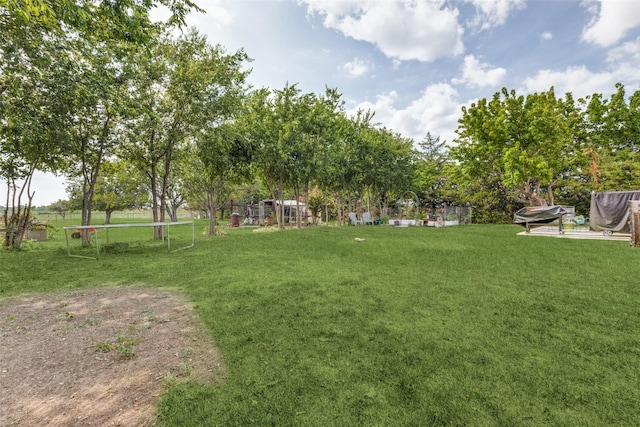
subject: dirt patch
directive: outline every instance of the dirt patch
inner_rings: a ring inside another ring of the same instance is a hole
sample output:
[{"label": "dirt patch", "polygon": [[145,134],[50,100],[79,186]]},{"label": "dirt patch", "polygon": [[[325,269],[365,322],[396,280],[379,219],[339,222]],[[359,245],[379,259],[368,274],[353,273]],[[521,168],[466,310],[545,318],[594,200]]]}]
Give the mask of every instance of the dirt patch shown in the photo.
[{"label": "dirt patch", "polygon": [[186,298],[177,292],[146,288],[101,288],[95,289],[8,299],[0,302],[0,426],[31,426],[40,425],[63,426],[149,426],[155,424],[157,398],[169,384],[185,380],[212,383],[220,380],[224,374],[221,358],[211,339],[201,326]]}]

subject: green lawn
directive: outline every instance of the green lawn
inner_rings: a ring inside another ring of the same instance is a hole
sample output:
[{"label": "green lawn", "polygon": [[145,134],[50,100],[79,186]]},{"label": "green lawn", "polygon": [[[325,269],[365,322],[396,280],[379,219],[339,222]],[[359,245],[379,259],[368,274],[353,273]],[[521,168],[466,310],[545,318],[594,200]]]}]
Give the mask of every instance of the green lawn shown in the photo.
[{"label": "green lawn", "polygon": [[63,233],[55,233],[53,239],[20,252],[0,250],[0,298],[24,293],[102,285],[148,285],[181,289],[191,298],[204,325],[221,349],[228,375],[222,384],[210,387],[191,383],[173,386],[162,396],[159,411],[161,426],[225,425],[386,426],[478,425],[523,426],[556,425],[573,426],[640,425],[640,249],[630,249],[628,242],[575,240],[517,236],[517,226],[480,226],[395,228],[384,226],[329,228],[322,227],[271,233],[254,233],[249,229],[229,229],[226,236],[204,237],[205,222],[197,222],[195,248],[170,254],[160,248],[147,247],[123,253],[107,254],[96,261],[67,257]]}]

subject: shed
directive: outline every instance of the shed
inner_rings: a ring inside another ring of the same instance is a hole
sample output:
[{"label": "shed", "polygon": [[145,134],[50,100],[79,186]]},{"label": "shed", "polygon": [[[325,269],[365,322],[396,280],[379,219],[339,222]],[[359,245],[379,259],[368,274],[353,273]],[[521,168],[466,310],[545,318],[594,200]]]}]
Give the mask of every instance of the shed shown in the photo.
[{"label": "shed", "polygon": [[313,217],[310,213],[305,203],[294,200],[264,200],[259,202],[259,219],[258,221],[259,225],[265,225],[269,216],[280,206],[284,206],[284,215],[288,224],[293,224],[297,222],[298,215],[301,219],[301,223],[305,225],[313,223]]}]

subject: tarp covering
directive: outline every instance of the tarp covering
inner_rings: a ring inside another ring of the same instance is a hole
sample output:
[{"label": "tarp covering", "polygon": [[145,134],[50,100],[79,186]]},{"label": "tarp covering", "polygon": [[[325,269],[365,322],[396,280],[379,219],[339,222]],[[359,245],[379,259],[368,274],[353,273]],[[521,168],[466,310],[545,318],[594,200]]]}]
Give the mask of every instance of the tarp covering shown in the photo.
[{"label": "tarp covering", "polygon": [[534,226],[537,224],[547,224],[559,218],[569,212],[564,207],[560,206],[540,206],[538,207],[526,207],[519,210],[514,214],[514,223],[520,224],[524,226]]},{"label": "tarp covering", "polygon": [[631,200],[640,200],[640,191],[617,191],[615,192],[604,192],[600,193],[592,192],[591,196],[590,217],[590,228],[595,231],[607,231],[627,233],[631,232],[629,224],[630,215],[628,202]]}]

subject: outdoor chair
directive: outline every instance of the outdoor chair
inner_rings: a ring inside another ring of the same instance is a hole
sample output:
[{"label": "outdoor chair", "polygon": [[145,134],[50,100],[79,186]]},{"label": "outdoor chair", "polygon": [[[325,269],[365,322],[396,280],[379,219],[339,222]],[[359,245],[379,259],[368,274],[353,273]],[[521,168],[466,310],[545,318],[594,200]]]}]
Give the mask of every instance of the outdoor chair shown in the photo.
[{"label": "outdoor chair", "polygon": [[362,218],[361,222],[365,225],[369,224],[374,225],[375,223],[373,219],[371,218],[371,214],[368,212],[366,212],[362,214]]},{"label": "outdoor chair", "polygon": [[353,212],[349,212],[348,216],[352,225],[357,226],[358,224],[362,224],[362,220],[358,220],[356,214]]}]

